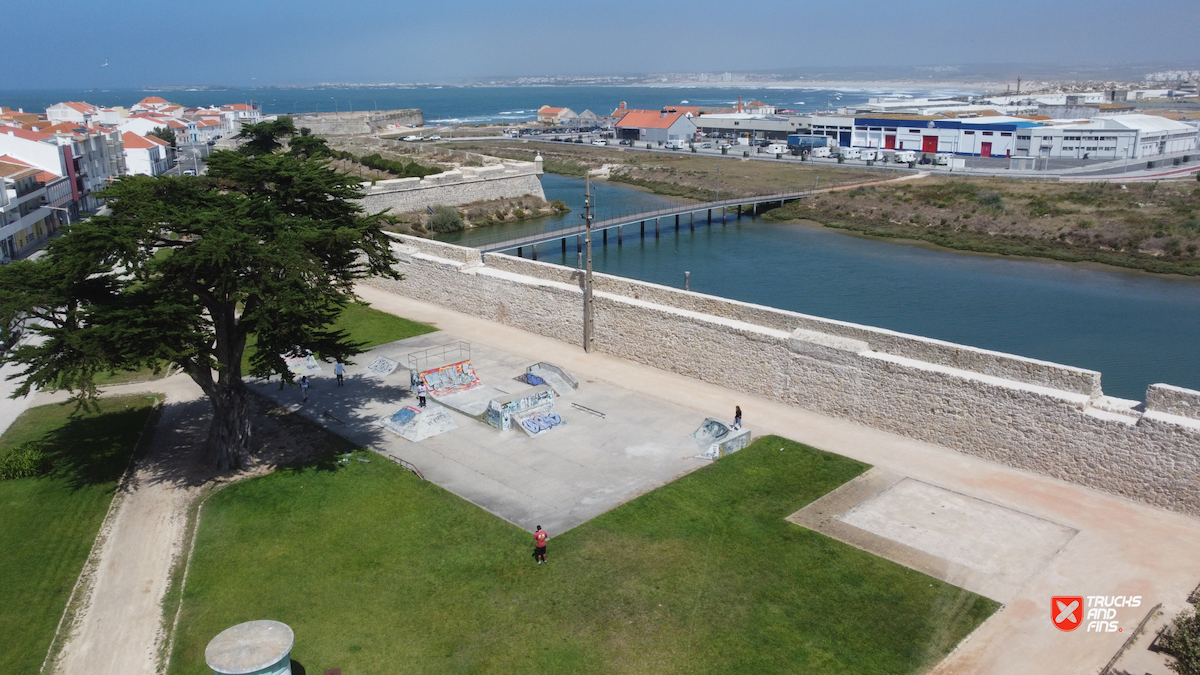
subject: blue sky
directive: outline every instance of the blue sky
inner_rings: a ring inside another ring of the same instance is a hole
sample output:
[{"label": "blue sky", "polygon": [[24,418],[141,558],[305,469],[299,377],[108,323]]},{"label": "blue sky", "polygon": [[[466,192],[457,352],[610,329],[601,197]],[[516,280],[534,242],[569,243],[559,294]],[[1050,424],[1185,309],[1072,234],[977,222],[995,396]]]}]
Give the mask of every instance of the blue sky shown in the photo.
[{"label": "blue sky", "polygon": [[450,81],[478,76],[778,69],[819,66],[919,65],[990,63],[1167,63],[1200,68],[1200,3],[1196,0],[1009,0],[1005,2],[860,1],[856,2],[762,0],[750,3],[709,0],[652,3],[640,0],[534,2],[477,0],[417,3],[374,0],[168,3],[124,0],[98,5],[80,0],[60,0],[50,9],[39,3],[6,2],[0,13],[7,30],[0,89],[67,87],[134,87],[152,84],[299,84],[321,82]]}]

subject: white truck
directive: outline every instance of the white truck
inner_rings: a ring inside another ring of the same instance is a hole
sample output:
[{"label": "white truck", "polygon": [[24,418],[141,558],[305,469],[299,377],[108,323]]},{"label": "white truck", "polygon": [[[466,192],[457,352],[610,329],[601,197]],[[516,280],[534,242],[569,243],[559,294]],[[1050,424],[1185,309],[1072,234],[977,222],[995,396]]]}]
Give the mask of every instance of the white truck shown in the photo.
[{"label": "white truck", "polygon": [[810,153],[810,157],[815,158],[828,158],[832,156],[831,148],[827,147],[817,147],[812,149]]},{"label": "white truck", "polygon": [[677,139],[673,139],[667,141],[665,145],[666,148],[676,150],[682,150],[685,146],[685,141]]},{"label": "white truck", "polygon": [[765,152],[769,154],[783,155],[788,153],[789,149],[786,144],[778,143],[768,145],[765,149]]},{"label": "white truck", "polygon": [[910,163],[916,161],[917,157],[915,151],[907,150],[901,150],[895,152],[893,159],[894,163]]},{"label": "white truck", "polygon": [[843,147],[839,149],[839,154],[844,158],[848,160],[853,159],[859,159],[861,155],[860,149]]},{"label": "white truck", "polygon": [[874,148],[868,148],[859,151],[859,158],[865,161],[874,161],[880,159],[880,152]]}]

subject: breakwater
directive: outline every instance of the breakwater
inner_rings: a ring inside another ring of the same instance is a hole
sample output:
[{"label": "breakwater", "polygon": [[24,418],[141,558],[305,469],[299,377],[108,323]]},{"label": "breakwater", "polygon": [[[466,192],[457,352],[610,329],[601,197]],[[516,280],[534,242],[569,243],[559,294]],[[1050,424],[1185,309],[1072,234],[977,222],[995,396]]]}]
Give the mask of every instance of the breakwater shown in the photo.
[{"label": "breakwater", "polygon": [[[1159,384],[1149,387],[1145,402],[1104,396],[1098,372],[701,294],[608,275],[596,274],[596,350],[636,362],[947,447],[955,450],[1188,514],[1200,515],[1200,392]],[[577,269],[395,234],[406,281],[370,281],[387,290],[568,342],[582,343],[581,290]]]}]

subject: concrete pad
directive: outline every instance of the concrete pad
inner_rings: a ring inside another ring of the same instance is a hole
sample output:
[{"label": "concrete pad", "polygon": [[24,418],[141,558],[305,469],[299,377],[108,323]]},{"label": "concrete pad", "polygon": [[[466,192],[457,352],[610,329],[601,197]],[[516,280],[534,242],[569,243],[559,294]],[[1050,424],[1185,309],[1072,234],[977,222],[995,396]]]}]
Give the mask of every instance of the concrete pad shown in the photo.
[{"label": "concrete pad", "polygon": [[844,523],[913,548],[977,573],[957,580],[960,586],[1006,603],[1076,535],[1076,530],[1059,524],[922,482],[905,478],[837,518]]},{"label": "concrete pad", "polygon": [[253,388],[353,441],[415,464],[427,479],[532,532],[539,525],[556,535],[708,463],[696,458],[691,432],[704,417],[686,408],[598,380],[581,381],[571,400],[606,414],[602,419],[566,405],[556,408],[564,423],[534,437],[514,428],[502,432],[464,412],[482,411],[491,397],[531,389],[515,379],[536,361],[480,344],[471,344],[471,362],[483,386],[437,399],[457,427],[414,443],[379,428],[377,420],[416,400],[409,391],[409,372],[401,368],[387,377],[368,376],[365,366],[382,356],[402,361],[404,354],[461,341],[460,336],[439,332],[384,345],[358,356],[346,370],[345,387],[337,387],[330,368],[310,378],[309,401],[303,403],[295,390],[268,381],[250,382]]}]

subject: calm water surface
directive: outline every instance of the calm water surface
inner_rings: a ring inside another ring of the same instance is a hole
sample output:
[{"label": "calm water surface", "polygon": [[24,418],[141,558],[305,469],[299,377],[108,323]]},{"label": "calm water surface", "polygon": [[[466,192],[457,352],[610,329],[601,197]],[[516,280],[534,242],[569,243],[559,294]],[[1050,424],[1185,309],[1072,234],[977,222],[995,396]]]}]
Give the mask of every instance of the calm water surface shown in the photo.
[{"label": "calm water surface", "polygon": [[[595,248],[595,270],[682,288],[684,271],[691,271],[691,290],[805,313],[870,325],[1101,371],[1104,391],[1110,395],[1142,400],[1148,384],[1159,382],[1200,389],[1200,282],[1080,268],[1076,266],[948,253],[848,236],[834,232],[746,218],[689,231],[685,223],[678,235],[664,221],[661,238],[638,239],[636,226],[628,229],[623,246],[618,249],[612,236],[608,248]],[[661,208],[668,200],[619,185],[599,184],[597,202],[599,212]],[[564,199],[575,211],[553,222],[575,225],[582,208],[583,181],[547,174],[542,180],[548,199]],[[576,266],[577,260],[572,239],[565,257],[557,244],[539,249],[539,260]],[[509,234],[546,227],[544,220],[509,227]],[[496,233],[481,230],[471,235],[490,238]],[[456,240],[469,245],[472,237],[459,235]]]}]

